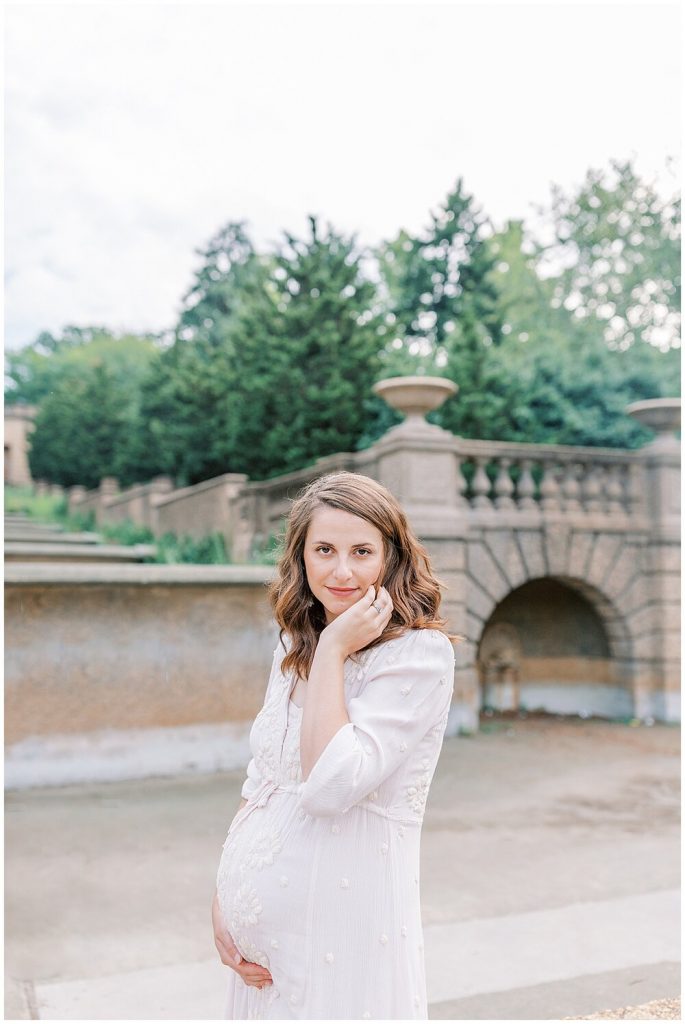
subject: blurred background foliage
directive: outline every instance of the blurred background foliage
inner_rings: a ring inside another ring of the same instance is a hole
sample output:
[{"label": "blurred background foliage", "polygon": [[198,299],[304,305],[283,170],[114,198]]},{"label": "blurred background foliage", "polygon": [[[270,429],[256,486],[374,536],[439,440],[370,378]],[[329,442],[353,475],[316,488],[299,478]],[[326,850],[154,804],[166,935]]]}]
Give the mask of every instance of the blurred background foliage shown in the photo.
[{"label": "blurred background foliage", "polygon": [[447,376],[459,385],[459,393],[428,418],[463,437],[576,445],[636,447],[650,436],[623,412],[632,400],[679,394],[680,199],[665,199],[638,177],[630,161],[613,161],[609,169],[591,170],[571,195],[554,186],[550,206],[536,208],[539,222],[534,233],[513,219],[497,232],[460,180],[416,235],[404,230],[372,251],[310,217],[306,238],[285,235],[271,253],[256,253],[244,222],[228,222],[198,253],[199,265],[173,331],[155,335],[116,335],[103,328],[66,327],[57,338],[46,332],[24,348],[7,353],[6,402],[38,405],[30,457],[33,479],[94,488],[103,476],[116,476],[123,487],[166,473],[181,487],[230,471],[264,479],[311,464],[318,456],[365,448],[401,418],[370,392],[374,381],[387,376],[416,373]]},{"label": "blurred background foliage", "polygon": [[[223,535],[218,532],[199,538],[168,532],[156,539],[150,529],[128,520],[119,523],[96,526],[94,512],[69,514],[66,496],[37,495],[31,486],[6,486],[4,492],[4,508],[6,514],[22,514],[37,522],[60,524],[68,532],[96,532],[104,543],[132,546],[140,544],[156,545],[155,555],[144,557],[143,562],[171,564],[185,563],[198,564],[229,564],[231,560]],[[270,538],[264,549],[255,560],[264,564],[275,564],[270,552],[275,546],[275,538]]]}]

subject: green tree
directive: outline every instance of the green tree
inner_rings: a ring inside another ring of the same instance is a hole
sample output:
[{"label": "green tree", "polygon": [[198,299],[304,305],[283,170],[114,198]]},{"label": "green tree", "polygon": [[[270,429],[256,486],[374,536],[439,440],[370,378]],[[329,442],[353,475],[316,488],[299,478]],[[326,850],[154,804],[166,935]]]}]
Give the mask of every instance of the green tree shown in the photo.
[{"label": "green tree", "polygon": [[29,464],[33,478],[60,484],[67,487],[79,484],[89,488],[97,487],[102,477],[119,474],[119,459],[125,441],[127,425],[127,408],[131,394],[103,362],[62,376],[48,396],[41,402],[30,439]]},{"label": "green tree", "polygon": [[164,473],[172,476],[179,486],[195,483],[232,470],[234,429],[232,425],[238,412],[233,398],[235,391],[232,327],[253,279],[260,274],[260,263],[242,222],[229,222],[199,251],[202,261],[191,286],[183,298],[184,307],[174,332],[174,342],[168,349],[157,354],[141,387],[140,412],[136,428],[131,432],[125,459],[127,475],[141,479]]},{"label": "green tree", "polygon": [[381,246],[378,257],[388,310],[386,319],[394,333],[388,348],[414,356],[414,372],[448,376],[461,388],[458,397],[450,400],[431,418],[445,427],[466,436],[485,436],[498,396],[497,360],[492,357],[502,340],[501,313],[492,275],[495,260],[488,245],[490,228],[487,220],[476,207],[472,195],[466,194],[461,177],[436,213],[431,213],[429,227],[414,236],[402,230],[394,240]]},{"label": "green tree", "polygon": [[106,365],[115,376],[130,388],[137,388],[145,375],[155,352],[163,344],[160,335],[123,333],[118,335],[103,327],[80,327],[66,326],[58,336],[42,331],[33,342],[19,349],[6,352],[6,376],[5,399],[6,404],[22,403],[39,405],[64,377],[71,377],[90,367],[101,364]]},{"label": "green tree", "polygon": [[555,301],[559,282],[538,275],[536,246],[520,221],[511,221],[489,241],[497,262],[493,276],[500,299],[504,340],[498,355],[502,385],[507,401],[490,424],[489,438],[553,443],[631,447],[644,443],[650,435],[625,413],[625,407],[632,401],[675,393],[678,379],[679,351],[673,348],[664,352],[651,345],[642,344],[623,349],[609,346],[595,317],[576,318],[563,302]]},{"label": "green tree", "polygon": [[361,256],[354,236],[347,238],[333,231],[331,226],[322,234],[315,217],[309,217],[310,237],[299,240],[288,233],[263,274],[250,288],[243,308],[235,323],[233,352],[235,392],[229,400],[235,411],[232,468],[260,478],[300,468],[327,454],[355,449],[367,426],[364,401],[380,371],[379,351],[382,343],[380,310],[375,285],[362,274]]},{"label": "green tree", "polygon": [[176,330],[176,336],[182,341],[202,343],[209,349],[221,349],[225,347],[232,323],[240,307],[246,287],[257,271],[259,260],[246,230],[246,221],[226,223],[210,240],[205,248],[196,250],[202,261],[190,288],[183,297],[183,308]]},{"label": "green tree", "polygon": [[631,161],[611,160],[610,171],[590,169],[580,188],[567,194],[557,184],[552,187],[551,214],[539,207],[552,229],[551,241],[535,244],[538,272],[554,282],[553,305],[563,306],[579,321],[585,320],[598,326],[607,346],[623,350],[638,342],[646,342],[663,350],[679,345],[680,315],[680,198],[664,199],[635,172]]}]

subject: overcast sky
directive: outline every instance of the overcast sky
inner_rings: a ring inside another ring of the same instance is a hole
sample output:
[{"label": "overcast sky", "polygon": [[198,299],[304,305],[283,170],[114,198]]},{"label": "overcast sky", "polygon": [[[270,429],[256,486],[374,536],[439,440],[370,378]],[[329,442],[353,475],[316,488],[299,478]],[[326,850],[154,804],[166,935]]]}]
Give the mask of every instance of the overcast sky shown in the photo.
[{"label": "overcast sky", "polygon": [[6,7],[5,207],[6,345],[14,348],[33,340],[40,330],[58,331],[66,324],[104,324],[115,330],[158,330],[172,326],[198,261],[194,251],[228,220],[246,219],[258,249],[270,248],[286,230],[302,235],[310,212],[370,245],[402,228],[419,230],[459,177],[497,227],[513,216],[533,221],[533,203],[549,202],[551,181],[569,188],[580,183],[589,167],[607,167],[611,158],[635,157],[637,168],[668,195],[678,187],[679,164],[669,175],[666,158],[679,156],[679,68],[681,37],[678,5],[494,4],[477,4],[217,5],[11,5]]}]

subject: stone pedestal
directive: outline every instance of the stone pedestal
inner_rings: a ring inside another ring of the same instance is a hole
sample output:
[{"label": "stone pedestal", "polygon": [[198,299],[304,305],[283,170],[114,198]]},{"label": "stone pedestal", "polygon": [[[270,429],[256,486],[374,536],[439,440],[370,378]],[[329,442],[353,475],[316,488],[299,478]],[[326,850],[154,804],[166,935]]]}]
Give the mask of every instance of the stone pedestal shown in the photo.
[{"label": "stone pedestal", "polygon": [[680,427],[680,399],[667,398],[635,403],[627,408],[629,414],[657,433],[655,439],[643,447],[645,474],[645,497],[649,527],[649,537],[646,559],[650,600],[645,612],[645,631],[641,641],[643,650],[637,652],[635,671],[635,693],[636,715],[640,717],[652,717],[660,721],[680,721],[680,646],[681,642],[680,573],[680,489],[681,485],[680,444],[674,435]]}]

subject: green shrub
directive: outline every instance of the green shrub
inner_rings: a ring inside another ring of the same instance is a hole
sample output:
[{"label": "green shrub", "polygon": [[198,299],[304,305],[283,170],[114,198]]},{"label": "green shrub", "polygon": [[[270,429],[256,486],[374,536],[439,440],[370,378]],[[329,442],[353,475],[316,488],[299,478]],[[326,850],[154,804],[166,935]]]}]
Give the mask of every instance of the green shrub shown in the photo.
[{"label": "green shrub", "polygon": [[63,496],[36,495],[31,486],[12,486],[6,485],[4,495],[4,506],[5,514],[14,514],[23,513],[32,519],[50,522],[60,522],[67,509],[67,499]]},{"label": "green shrub", "polygon": [[229,564],[230,560],[223,535],[217,532],[202,538],[194,538],[187,535],[178,536],[168,531],[155,541],[157,550],[155,557],[146,559],[147,562],[172,564]]}]

